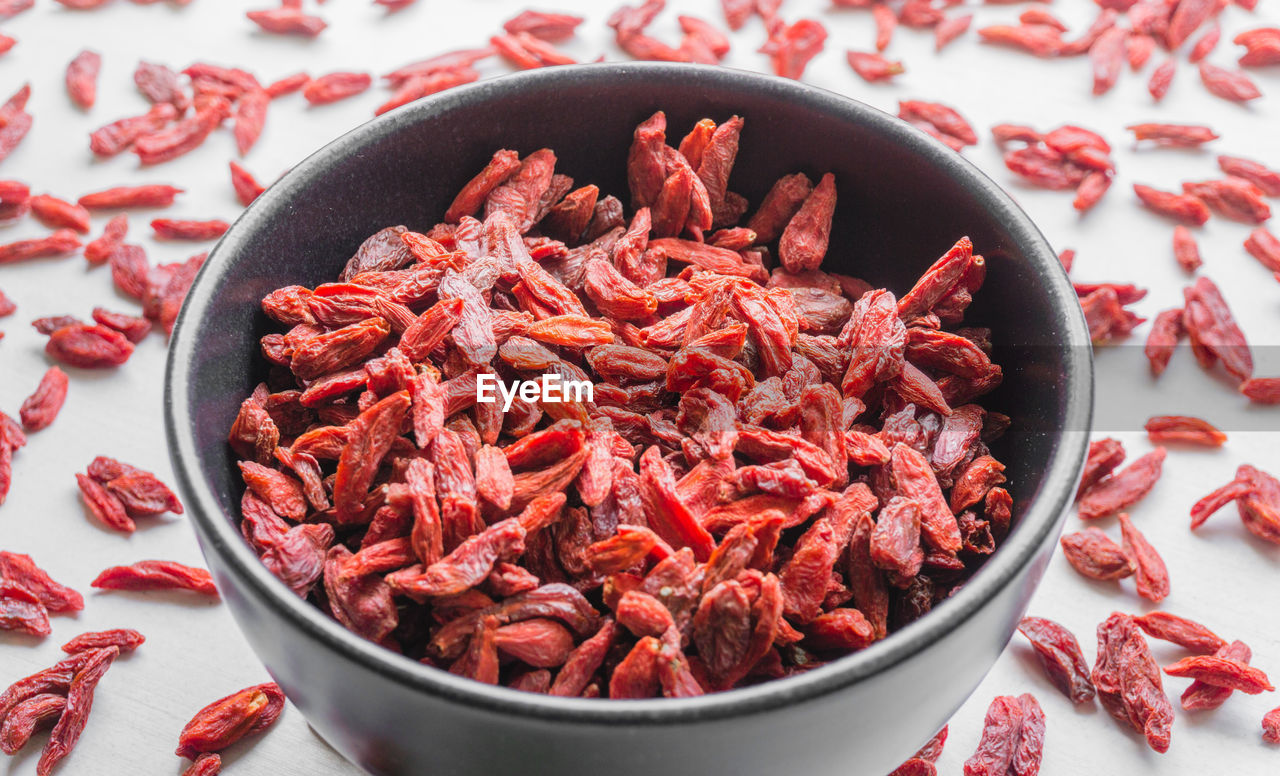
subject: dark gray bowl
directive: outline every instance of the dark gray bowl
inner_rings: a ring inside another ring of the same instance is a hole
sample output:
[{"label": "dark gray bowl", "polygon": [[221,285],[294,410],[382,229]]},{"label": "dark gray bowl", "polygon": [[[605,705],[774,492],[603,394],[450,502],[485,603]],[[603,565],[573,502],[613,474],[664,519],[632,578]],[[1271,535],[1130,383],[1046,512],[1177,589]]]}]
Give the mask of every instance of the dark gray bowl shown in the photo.
[{"label": "dark gray bowl", "polygon": [[[415,103],[356,129],[305,160],[250,207],[216,247],[189,296],[169,353],[166,419],[175,470],[208,562],[228,606],[266,666],[317,731],[348,758],[376,774],[609,774],[613,776],[727,773],[883,776],[933,734],[968,696],[1000,654],[1042,574],[1078,479],[1092,407],[1092,351],[1076,298],[1054,254],[1028,217],[993,183],[960,157],[901,121],[844,97],[780,79],[726,69],[658,64],[609,64],[545,69],[487,81]],[[423,229],[436,222],[454,194],[500,146],[527,152],[547,145],[560,156],[558,169],[615,194],[625,192],[625,159],[633,127],[657,109],[666,110],[674,133],[702,117],[744,116],[747,124],[731,187],[756,203],[776,177],[794,171],[836,173],[840,194],[829,266],[901,292],[960,235],[968,234],[988,262],[988,279],[971,318],[996,328],[997,357],[1006,368],[1006,384],[990,401],[1015,421],[1000,453],[1009,466],[1018,522],[1008,539],[970,583],[930,614],[861,652],[794,678],[690,700],[610,701],[551,698],[473,682],[421,665],[364,641],[291,593],[261,565],[235,526],[242,486],[224,439],[240,403],[263,373],[256,340],[270,327],[257,302],[277,286],[330,281],[365,237],[388,224]]]}]

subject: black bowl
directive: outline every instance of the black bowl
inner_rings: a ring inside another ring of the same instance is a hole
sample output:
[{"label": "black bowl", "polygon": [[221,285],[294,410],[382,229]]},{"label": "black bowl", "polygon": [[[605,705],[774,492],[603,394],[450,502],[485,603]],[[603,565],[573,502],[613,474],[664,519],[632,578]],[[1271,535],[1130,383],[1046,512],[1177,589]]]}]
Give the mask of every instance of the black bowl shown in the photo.
[{"label": "black bowl", "polygon": [[[1009,197],[961,157],[905,123],[847,98],[781,79],[719,68],[658,64],[606,64],[551,68],[486,81],[414,103],[348,133],[304,161],[251,205],[213,251],[187,300],[169,355],[166,418],[175,471],[210,567],[226,602],[263,662],[318,733],[354,762],[376,774],[705,774],[709,773],[882,775],[939,729],[988,671],[1008,640],[1044,569],[1078,479],[1092,407],[1092,363],[1087,331],[1070,285],[1048,243]],[[777,177],[794,171],[835,173],[840,193],[828,267],[901,292],[960,236],[968,234],[988,262],[988,279],[970,318],[996,329],[997,358],[1006,368],[1006,382],[990,403],[1014,418],[999,455],[1008,463],[1018,522],[1006,541],[964,588],[929,614],[867,649],[793,678],[694,699],[615,701],[552,698],[473,682],[421,665],[361,639],[285,589],[261,564],[236,529],[241,482],[225,439],[240,402],[263,375],[256,339],[271,328],[257,303],[277,286],[331,281],[364,237],[389,224],[423,230],[439,219],[454,194],[500,146],[526,152],[545,146],[559,154],[558,169],[611,193],[626,192],[625,161],[633,127],[657,109],[666,110],[673,133],[703,117],[743,116],[747,122],[731,187],[756,203]]]}]

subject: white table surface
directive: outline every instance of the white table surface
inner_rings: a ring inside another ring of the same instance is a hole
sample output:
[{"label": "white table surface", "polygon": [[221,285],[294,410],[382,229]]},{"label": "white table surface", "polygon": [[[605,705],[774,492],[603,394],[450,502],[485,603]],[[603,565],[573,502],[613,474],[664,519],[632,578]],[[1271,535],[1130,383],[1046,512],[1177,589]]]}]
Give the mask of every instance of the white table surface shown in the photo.
[{"label": "white table surface", "polygon": [[[1280,72],[1251,71],[1266,96],[1247,109],[1209,96],[1184,58],[1166,101],[1153,106],[1144,85],[1162,52],[1137,76],[1126,71],[1112,94],[1094,98],[1087,59],[1045,60],[978,44],[972,32],[935,56],[931,32],[900,29],[888,54],[905,62],[908,71],[892,85],[867,85],[848,70],[844,49],[871,50],[872,22],[866,11],[827,12],[825,0],[786,0],[784,18],[820,17],[831,31],[826,50],[811,64],[805,79],[893,112],[899,98],[933,99],[959,107],[984,137],[966,156],[1011,190],[1057,248],[1077,248],[1077,280],[1135,282],[1152,292],[1136,309],[1146,316],[1179,304],[1187,279],[1170,256],[1171,224],[1140,209],[1130,190],[1135,181],[1166,187],[1218,175],[1213,153],[1233,153],[1280,165]],[[179,729],[204,703],[268,677],[224,607],[179,596],[91,592],[89,582],[104,567],[153,557],[202,564],[192,530],[180,516],[148,520],[129,538],[97,527],[84,514],[72,476],[98,454],[112,455],[172,480],[160,415],[165,339],[153,333],[121,370],[94,373],[74,370],[68,400],[56,422],[15,455],[13,491],[0,511],[0,548],[29,553],[56,578],[86,593],[87,608],[75,618],[56,617],[48,640],[0,635],[0,687],[52,663],[62,642],[84,630],[135,626],[149,641],[106,675],[81,742],[61,774],[179,773],[186,763],[172,755]],[[96,12],[76,12],[39,0],[36,8],[0,25],[19,45],[0,59],[0,98],[30,80],[35,127],[19,150],[0,165],[0,175],[68,199],[118,183],[165,182],[188,189],[166,216],[232,219],[238,212],[225,165],[236,156],[230,131],[216,132],[201,149],[173,162],[140,171],[132,154],[94,162],[85,136],[99,125],[146,109],[130,78],[139,57],[179,67],[200,60],[249,68],[265,82],[304,69],[315,75],[342,68],[380,73],[449,48],[479,45],[526,0],[424,1],[390,18],[365,0],[340,0],[317,7],[331,26],[314,42],[261,34],[241,14],[270,0],[197,0],[187,7],[116,2]],[[1131,513],[1170,566],[1174,589],[1164,608],[1200,619],[1222,635],[1251,643],[1257,665],[1280,675],[1279,549],[1248,536],[1230,508],[1195,536],[1187,530],[1187,508],[1201,495],[1229,480],[1240,462],[1280,470],[1276,433],[1280,408],[1249,408],[1225,383],[1198,370],[1184,345],[1160,383],[1150,381],[1140,350],[1145,326],[1127,343],[1099,353],[1098,399],[1109,407],[1099,432],[1116,431],[1134,457],[1151,447],[1138,430],[1147,414],[1198,413],[1232,432],[1227,448],[1214,452],[1173,451],[1158,488]],[[1036,693],[1049,719],[1044,776],[1102,773],[1146,774],[1261,773],[1275,769],[1280,752],[1260,742],[1260,719],[1280,698],[1236,695],[1219,711],[1192,717],[1178,711],[1170,753],[1157,756],[1095,707],[1078,711],[1046,682],[1021,638],[1017,637],[954,721],[939,772],[956,774],[977,743],[984,709],[995,694]],[[0,267],[0,286],[20,307],[14,316],[0,320],[0,406],[12,416],[48,366],[41,337],[26,324],[37,316],[68,313],[86,318],[94,305],[134,312],[138,306],[113,291],[108,272],[73,256]],[[1045,130],[1070,121],[1102,132],[1115,147],[1120,177],[1102,205],[1082,218],[1071,208],[1071,193],[1035,190],[1013,180],[985,131],[1000,122],[1026,123]],[[1254,346],[1260,374],[1280,374],[1280,288],[1240,246],[1249,228],[1216,218],[1198,232],[1207,274],[1220,284]],[[340,133],[367,119],[388,94],[380,86],[358,98],[312,109],[297,95],[274,102],[262,138],[243,163],[265,183]],[[313,733],[292,707],[265,737],[227,752],[227,773],[357,774]],[[1030,611],[1072,627],[1092,658],[1094,626],[1113,610],[1147,609],[1127,582],[1121,589],[1081,579],[1056,555]],[[1134,149],[1123,126],[1146,120],[1208,122],[1223,136],[1207,152]],[[541,8],[579,12],[589,19],[566,50],[583,59],[621,57],[603,23],[613,2],[561,0]],[[61,84],[65,64],[86,45],[104,54],[98,104],[86,113],[71,106]],[[1239,52],[1228,40],[1241,29],[1280,23],[1276,0],[1265,0],[1253,16],[1233,6],[1224,13],[1224,39],[1211,61],[1230,66]],[[698,14],[723,27],[717,0],[673,0],[651,32],[675,42],[677,12]],[[752,20],[734,39],[727,65],[766,69],[760,20]],[[133,215],[131,241],[143,241],[153,262],[183,259],[201,247],[145,240],[151,213]],[[1074,0],[1049,7],[1077,30],[1097,12],[1094,3]],[[34,745],[17,757],[0,759],[0,774],[34,774],[39,747]],[[976,6],[975,26],[1014,20],[1024,6]],[[3,242],[46,232],[31,219],[0,231]],[[1156,659],[1171,663],[1180,653],[1157,643]],[[1175,702],[1186,681],[1169,679],[1165,687]],[[482,63],[484,74],[504,72],[501,62]],[[94,218],[94,237],[106,219]]]}]

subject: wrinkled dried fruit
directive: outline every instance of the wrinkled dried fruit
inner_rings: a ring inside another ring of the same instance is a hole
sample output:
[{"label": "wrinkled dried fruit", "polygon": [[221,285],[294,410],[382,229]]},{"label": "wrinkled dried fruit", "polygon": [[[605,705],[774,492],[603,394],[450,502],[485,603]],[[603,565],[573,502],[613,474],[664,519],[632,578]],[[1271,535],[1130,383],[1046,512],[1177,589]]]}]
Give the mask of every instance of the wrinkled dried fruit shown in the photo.
[{"label": "wrinkled dried fruit", "polygon": [[217,590],[208,571],[169,561],[140,561],[130,566],[118,566],[109,568],[100,573],[91,584],[95,588],[113,590],[136,591],[163,590],[186,590],[217,597]]},{"label": "wrinkled dried fruit", "polygon": [[197,712],[180,733],[177,755],[193,759],[204,753],[220,752],[246,736],[259,733],[272,725],[283,710],[285,698],[278,686],[272,682],[247,688],[212,703]]},{"label": "wrinkled dried fruit", "polygon": [[1170,592],[1169,574],[1163,560],[1140,532],[1136,528],[1127,514],[1121,511],[1119,518],[1122,534],[1122,546],[1125,553],[1132,559],[1135,570],[1134,574],[1139,595],[1151,601],[1158,602],[1164,599]]},{"label": "wrinkled dried fruit", "polygon": [[1133,575],[1135,571],[1135,564],[1130,555],[1099,529],[1090,527],[1081,532],[1064,535],[1060,541],[1065,556],[1070,564],[1082,575],[1099,580],[1117,580]]},{"label": "wrinkled dried fruit", "polygon": [[1040,663],[1051,682],[1075,703],[1091,703],[1096,693],[1091,679],[1089,666],[1082,653],[1077,639],[1069,630],[1055,622],[1043,618],[1025,617],[1019,622],[1018,629],[1030,642]]},{"label": "wrinkled dried fruit", "polygon": [[1082,519],[1096,519],[1126,509],[1139,501],[1148,494],[1160,477],[1164,460],[1167,454],[1164,448],[1158,447],[1151,452],[1139,458],[1128,466],[1104,478],[1084,492],[1078,503],[1079,514]]},{"label": "wrinkled dried fruit", "polygon": [[1201,624],[1168,612],[1154,611],[1135,618],[1135,622],[1150,636],[1174,643],[1198,654],[1215,654],[1229,645],[1226,641]]}]

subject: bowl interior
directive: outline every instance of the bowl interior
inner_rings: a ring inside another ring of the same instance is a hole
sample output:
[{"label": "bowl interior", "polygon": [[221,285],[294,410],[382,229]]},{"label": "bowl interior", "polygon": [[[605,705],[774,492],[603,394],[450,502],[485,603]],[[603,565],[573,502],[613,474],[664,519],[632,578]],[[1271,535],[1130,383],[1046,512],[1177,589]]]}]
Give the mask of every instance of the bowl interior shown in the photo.
[{"label": "bowl interior", "polygon": [[[265,575],[235,529],[242,484],[225,437],[240,404],[266,372],[256,340],[276,327],[259,311],[260,298],[282,285],[330,282],[364,239],[379,228],[399,224],[422,231],[435,224],[456,193],[500,147],[525,153],[549,146],[558,156],[557,171],[627,200],[625,162],[633,128],[656,110],[665,110],[673,144],[700,118],[745,117],[745,128],[730,187],[756,205],[778,176],[797,171],[835,174],[839,195],[826,269],[864,278],[901,294],[961,235],[969,235],[988,264],[987,281],[965,323],[995,328],[996,360],[1006,367],[1005,384],[984,403],[1013,417],[1013,428],[999,445],[1016,502],[1017,528],[990,562],[962,591],[927,617],[870,649],[807,676],[763,686],[810,681],[813,674],[853,677],[946,630],[945,617],[962,617],[1027,558],[1056,525],[1082,458],[1091,403],[1091,372],[1088,339],[1071,289],[1050,248],[1024,214],[999,189],[960,157],[901,121],[845,98],[782,80],[727,69],[633,63],[557,68],[482,82],[394,112],[345,136],[303,162],[251,206],[213,252],[188,299],[171,354],[168,417],[178,470],[206,543],[257,578]],[[317,632],[357,641],[318,611],[308,611],[280,584],[270,592],[296,617],[315,617]],[[424,683],[452,680],[387,652],[380,660],[398,661]]]}]

